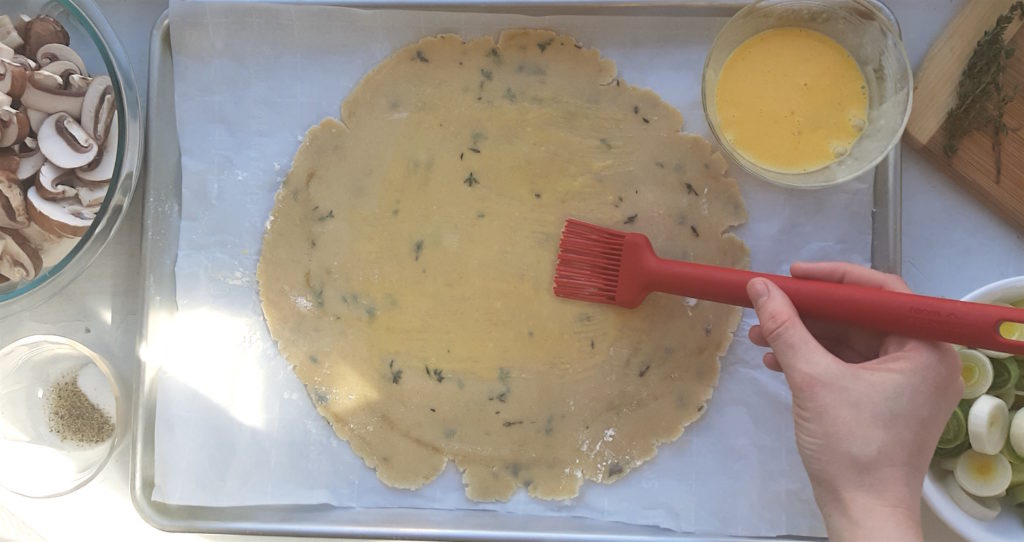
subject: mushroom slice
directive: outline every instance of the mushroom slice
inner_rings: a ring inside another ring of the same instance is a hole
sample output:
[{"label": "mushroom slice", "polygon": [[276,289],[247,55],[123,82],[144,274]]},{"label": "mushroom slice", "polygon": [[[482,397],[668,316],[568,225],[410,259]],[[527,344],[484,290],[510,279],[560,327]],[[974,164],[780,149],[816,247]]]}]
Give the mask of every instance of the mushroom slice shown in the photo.
[{"label": "mushroom slice", "polygon": [[8,95],[4,93],[0,93],[0,107],[10,107],[13,103],[13,99]]},{"label": "mushroom slice", "polygon": [[27,22],[25,25],[23,38],[25,43],[25,55],[31,58],[37,58],[39,50],[45,45],[57,43],[63,45],[69,45],[70,39],[67,31],[57,20],[52,17],[45,15],[39,15]]},{"label": "mushroom slice", "polygon": [[5,15],[0,16],[0,42],[11,49],[19,49],[24,43],[15,26],[9,16]]},{"label": "mushroom slice", "polygon": [[29,214],[27,208],[25,195],[15,175],[5,171],[0,171],[0,227],[19,229],[29,227]]},{"label": "mushroom slice", "polygon": [[14,148],[5,148],[0,150],[0,171],[5,171],[14,173],[16,177],[20,164],[20,158]]},{"label": "mushroom slice", "polygon": [[95,217],[95,210],[81,206],[77,199],[70,199],[58,201],[52,201],[42,198],[34,185],[27,191],[28,212],[33,223],[46,232],[57,236],[71,238],[80,237],[87,231]]},{"label": "mushroom slice", "polygon": [[75,74],[71,74],[65,82],[64,89],[75,91],[87,91],[93,79],[86,76]]},{"label": "mushroom slice", "polygon": [[0,91],[8,95],[13,99],[20,99],[27,85],[27,81],[29,72],[25,67],[8,60],[0,59]]},{"label": "mushroom slice", "polygon": [[0,110],[0,147],[9,147],[19,143],[25,139],[29,134],[30,126],[30,122],[26,113],[14,109],[10,107],[2,107]]},{"label": "mushroom slice", "polygon": [[45,157],[39,149],[35,139],[27,138],[17,147],[17,155],[20,161],[17,170],[17,175],[18,179],[23,181],[35,175],[41,168],[45,161]]},{"label": "mushroom slice", "polygon": [[105,75],[94,78],[84,97],[81,118],[81,125],[97,142],[102,144],[106,138],[114,118],[116,107],[111,79]]},{"label": "mushroom slice", "polygon": [[50,115],[44,112],[38,111],[31,109],[25,109],[26,112],[29,118],[31,131],[37,135],[43,123]]},{"label": "mushroom slice", "polygon": [[95,186],[89,185],[79,185],[77,188],[77,196],[83,207],[92,209],[97,208],[102,204],[108,191],[109,183],[103,183]]},{"label": "mushroom slice", "polygon": [[75,170],[75,173],[83,184],[95,186],[101,184],[105,184],[114,177],[114,166],[117,162],[118,152],[118,137],[116,133],[107,140],[102,149],[91,162]]},{"label": "mushroom slice", "polygon": [[76,196],[77,190],[74,185],[77,179],[73,171],[60,168],[49,162],[44,162],[34,183],[35,188],[41,197],[50,200],[55,201]]},{"label": "mushroom slice", "polygon": [[41,71],[45,71],[51,73],[60,77],[63,83],[61,87],[68,88],[70,81],[70,77],[73,75],[81,75],[81,72],[75,64],[69,61],[59,60],[51,63],[41,68]]},{"label": "mushroom slice", "polygon": [[0,59],[11,60],[15,54],[14,49],[0,42]]},{"label": "mushroom slice", "polygon": [[28,76],[21,100],[24,106],[28,108],[50,114],[61,112],[67,113],[73,117],[80,118],[83,100],[86,91],[81,89],[63,89],[63,79],[56,75],[45,71],[35,71]]},{"label": "mushroom slice", "polygon": [[33,60],[23,55],[19,54],[15,54],[10,61],[15,64],[20,66],[30,72],[34,71],[38,69],[38,64]]},{"label": "mushroom slice", "polygon": [[69,114],[62,112],[49,116],[40,128],[38,135],[38,142],[40,149],[47,159],[55,165],[65,169],[73,169],[88,164],[98,154],[98,145]]},{"label": "mushroom slice", "polygon": [[4,228],[0,228],[0,271],[0,275],[14,282],[34,279],[42,270],[43,263],[40,252],[18,231]]},{"label": "mushroom slice", "polygon": [[[63,61],[69,62],[77,66],[77,74],[87,75],[87,70],[84,62],[78,54],[69,46],[57,43],[52,43],[43,46],[39,49],[35,57],[40,66],[44,69],[48,68],[52,63]],[[55,73],[53,70],[47,70]]]},{"label": "mushroom slice", "polygon": [[28,22],[31,21],[32,17],[26,14],[21,14],[13,19],[14,27],[17,32],[19,36],[24,35],[25,27]]}]

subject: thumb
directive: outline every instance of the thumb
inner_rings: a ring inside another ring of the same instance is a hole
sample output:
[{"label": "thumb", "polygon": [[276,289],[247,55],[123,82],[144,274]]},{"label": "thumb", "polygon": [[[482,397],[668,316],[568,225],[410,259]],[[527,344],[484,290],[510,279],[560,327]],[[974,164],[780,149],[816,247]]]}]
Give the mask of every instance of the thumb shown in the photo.
[{"label": "thumb", "polygon": [[806,328],[789,298],[779,287],[769,280],[761,278],[754,278],[747,284],[747,292],[759,320],[763,337],[773,351],[784,373],[790,374],[794,371],[813,371],[822,361],[831,358],[831,354],[820,344]]}]

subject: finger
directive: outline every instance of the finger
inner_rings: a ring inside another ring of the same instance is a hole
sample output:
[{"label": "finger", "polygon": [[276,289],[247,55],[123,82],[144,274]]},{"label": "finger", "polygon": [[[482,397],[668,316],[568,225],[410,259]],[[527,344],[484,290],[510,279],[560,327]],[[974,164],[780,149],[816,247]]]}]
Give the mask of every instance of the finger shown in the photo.
[{"label": "finger", "polygon": [[879,352],[879,356],[886,356],[897,352],[906,351],[913,351],[924,352],[933,349],[937,343],[933,343],[926,341],[898,335],[888,335],[882,342]]},{"label": "finger", "polygon": [[[804,323],[813,336],[834,354],[848,362],[857,362],[877,357],[882,347],[884,334],[848,325],[813,319],[805,319]],[[840,351],[848,352],[853,355],[841,354]],[[835,349],[830,345],[836,345]]]},{"label": "finger", "polygon": [[[843,262],[796,262],[791,267],[791,274],[796,277],[860,285],[907,293],[913,293],[904,280],[897,275],[889,274],[861,266]],[[880,335],[877,344],[878,355],[887,356],[896,352],[909,350],[924,351],[933,348],[934,344],[929,342],[897,335]],[[849,343],[857,351],[866,355],[874,348],[875,341],[864,342],[863,338],[871,335],[861,335],[861,340],[856,340],[852,334]]]},{"label": "finger", "polygon": [[845,362],[857,364],[877,358],[878,354],[877,352],[870,355],[866,355],[855,348],[845,341],[832,341],[819,339],[819,341],[826,350],[834,356]]},{"label": "finger", "polygon": [[[878,357],[880,340],[876,338],[871,341],[851,341],[848,337],[861,333],[868,334],[868,332],[852,328],[847,328],[813,320],[805,321],[804,323],[813,336],[829,353],[848,363],[860,363]],[[760,326],[756,325],[750,328],[748,336],[753,344],[762,347],[769,347]]]},{"label": "finger", "polygon": [[797,262],[792,264],[790,269],[792,276],[802,278],[858,285],[908,293],[911,291],[903,279],[896,275],[884,273],[867,267],[845,262]]},{"label": "finger", "polygon": [[788,374],[792,371],[814,371],[819,368],[823,360],[834,359],[814,338],[804,325],[790,300],[780,288],[770,281],[760,278],[755,278],[748,283],[747,290],[760,323],[760,331],[765,341],[772,349],[782,369]]},{"label": "finger", "polygon": [[[858,363],[878,357],[882,343],[882,338],[878,333],[838,324],[813,319],[804,321],[805,325],[815,339],[832,354],[846,362],[853,363]],[[754,325],[749,329],[748,336],[753,344],[762,347],[769,346],[759,325]]]},{"label": "finger", "polygon": [[773,371],[779,372],[783,372],[780,364],[777,357],[771,352],[766,352],[763,357],[763,363],[765,367]]},{"label": "finger", "polygon": [[748,336],[752,343],[758,346],[763,347],[770,347],[765,339],[760,326],[758,325],[753,325],[748,332]]}]

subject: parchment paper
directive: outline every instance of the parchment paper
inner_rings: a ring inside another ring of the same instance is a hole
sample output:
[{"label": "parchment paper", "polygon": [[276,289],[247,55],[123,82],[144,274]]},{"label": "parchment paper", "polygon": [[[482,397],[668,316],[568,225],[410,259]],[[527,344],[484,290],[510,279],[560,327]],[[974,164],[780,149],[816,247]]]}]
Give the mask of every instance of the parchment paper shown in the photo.
[{"label": "parchment paper", "polygon": [[[657,457],[611,486],[585,484],[578,498],[565,504],[536,501],[520,492],[507,504],[481,504],[468,502],[452,465],[439,479],[417,492],[390,489],[381,484],[320,417],[268,335],[260,307],[255,276],[263,231],[278,187],[306,130],[325,116],[338,116],[340,103],[362,75],[398,47],[430,34],[455,31],[465,36],[496,33],[506,27],[544,27],[571,34],[615,61],[625,81],[651,88],[684,113],[689,131],[709,135],[699,102],[700,75],[706,49],[725,20],[594,16],[527,17],[510,15],[362,11],[329,7],[176,2],[170,4],[176,100],[183,169],[183,213],[176,275],[179,315],[148,343],[166,360],[158,382],[154,499],[168,503],[213,506],[320,503],[364,507],[481,508],[533,514],[567,514],[689,531],[744,535],[824,535],[824,529],[794,444],[788,390],[782,377],[763,368],[760,351],[745,338],[754,315],[748,310],[722,366],[720,383],[705,416],[685,431],[678,441],[662,447]],[[737,232],[750,246],[755,270],[786,274],[788,263],[800,259],[843,259],[866,264],[870,253],[872,190],[868,175],[840,187],[816,191],[785,190],[750,178],[733,166],[749,208],[749,222]]]}]

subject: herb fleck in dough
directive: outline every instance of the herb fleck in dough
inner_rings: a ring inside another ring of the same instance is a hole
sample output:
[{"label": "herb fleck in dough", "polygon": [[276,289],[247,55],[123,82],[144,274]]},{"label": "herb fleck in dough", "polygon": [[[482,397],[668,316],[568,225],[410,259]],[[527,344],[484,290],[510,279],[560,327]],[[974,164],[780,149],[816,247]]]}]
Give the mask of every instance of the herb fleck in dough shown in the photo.
[{"label": "herb fleck in dough", "polygon": [[563,35],[533,30],[513,30],[465,42],[455,34],[430,37],[398,51],[366,76],[343,103],[342,122],[329,117],[309,131],[277,196],[259,265],[260,292],[269,329],[322,415],[386,485],[414,490],[435,479],[451,459],[462,473],[468,498],[481,501],[508,500],[520,486],[542,500],[576,497],[584,479],[610,484],[655,455],[658,445],[674,440],[703,412],[719,376],[718,359],[728,347],[740,317],[739,308],[655,294],[636,310],[557,299],[550,292],[560,230],[568,216],[607,226],[647,233],[662,256],[736,267],[748,266],[748,250],[728,229],[745,221],[746,213],[736,183],[725,175],[726,163],[703,138],[681,133],[682,116],[654,93],[618,80],[614,63]]}]

